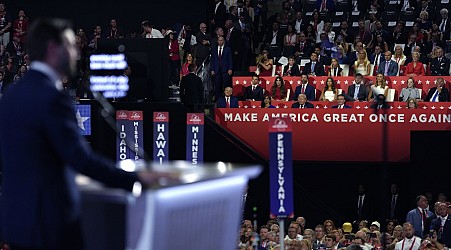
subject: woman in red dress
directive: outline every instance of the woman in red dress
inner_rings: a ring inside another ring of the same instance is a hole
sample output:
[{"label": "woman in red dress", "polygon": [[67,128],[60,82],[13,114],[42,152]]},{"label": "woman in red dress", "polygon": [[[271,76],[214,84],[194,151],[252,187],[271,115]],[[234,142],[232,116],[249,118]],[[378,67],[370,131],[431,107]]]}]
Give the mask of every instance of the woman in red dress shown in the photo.
[{"label": "woman in red dress", "polygon": [[419,58],[420,56],[418,52],[413,52],[412,55],[412,62],[408,63],[406,67],[405,74],[407,76],[423,76],[425,75],[425,71],[424,66],[420,61],[419,63]]},{"label": "woman in red dress", "polygon": [[278,75],[275,79],[273,86],[271,88],[271,99],[276,101],[281,100],[285,100],[287,95],[287,90],[286,90],[283,78],[279,76]]},{"label": "woman in red dress", "polygon": [[22,10],[20,10],[18,14],[18,19],[15,20],[13,25],[14,33],[18,33],[20,36],[20,41],[21,43],[25,43],[25,35],[28,29],[29,22],[27,17],[25,16],[25,12]]}]

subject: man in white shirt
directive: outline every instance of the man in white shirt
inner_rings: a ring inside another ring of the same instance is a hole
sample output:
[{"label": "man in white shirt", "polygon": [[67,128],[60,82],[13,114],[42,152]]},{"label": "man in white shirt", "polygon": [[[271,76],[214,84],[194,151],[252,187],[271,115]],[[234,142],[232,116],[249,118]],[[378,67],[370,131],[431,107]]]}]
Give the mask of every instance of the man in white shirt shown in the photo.
[{"label": "man in white shirt", "polygon": [[420,238],[414,235],[415,230],[411,223],[407,222],[403,224],[403,231],[405,238],[401,241],[395,244],[395,250],[418,250],[421,244],[421,238]]},{"label": "man in white shirt", "polygon": [[158,30],[153,28],[149,21],[143,21],[142,24],[141,24],[144,31],[143,36],[145,38],[163,38],[163,37],[162,33]]}]

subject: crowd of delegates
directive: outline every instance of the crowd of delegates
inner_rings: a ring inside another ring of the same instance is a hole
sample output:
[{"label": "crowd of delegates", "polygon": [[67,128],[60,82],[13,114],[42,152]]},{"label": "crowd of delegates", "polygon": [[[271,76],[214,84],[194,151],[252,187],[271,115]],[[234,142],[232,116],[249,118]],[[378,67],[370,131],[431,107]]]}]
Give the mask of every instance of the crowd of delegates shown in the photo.
[{"label": "crowd of delegates", "polygon": [[[90,53],[95,52],[98,38],[166,38],[168,42],[168,66],[170,70],[169,83],[178,85],[183,77],[189,73],[188,66],[193,63],[198,67],[204,64],[210,57],[211,79],[214,83],[214,102],[223,96],[224,87],[232,86],[232,76],[249,73],[249,66],[255,65],[260,76],[272,75],[273,67],[286,59],[287,63],[279,76],[298,76],[302,74],[318,76],[328,75],[333,77],[343,75],[342,65],[349,65],[350,73],[365,76],[380,73],[386,76],[401,75],[413,77],[427,74],[441,76],[449,75],[450,61],[445,55],[451,51],[451,21],[447,9],[442,7],[439,1],[421,0],[398,1],[393,12],[402,16],[408,16],[412,22],[398,21],[394,27],[389,26],[386,19],[385,11],[391,3],[383,0],[364,1],[346,0],[318,0],[314,1],[288,0],[281,3],[281,9],[269,12],[267,0],[213,0],[209,6],[208,19],[198,24],[187,23],[159,30],[146,20],[141,23],[140,32],[136,30],[126,33],[116,19],[111,19],[106,30],[100,25],[95,25],[91,31],[81,27],[76,30],[77,45],[81,52],[78,77],[66,81],[65,90],[75,98],[88,97],[89,93],[85,88],[87,80],[86,61]],[[24,10],[20,10],[14,19],[4,4],[0,4],[0,56],[2,71],[1,93],[6,91],[8,85],[21,77],[26,70],[29,63],[25,52],[26,42],[26,33],[29,23]],[[272,100],[287,97],[283,85],[275,88],[276,93],[271,93]],[[345,7],[344,15],[334,19],[335,10]],[[299,65],[303,59],[309,61],[301,69]],[[332,93],[320,98],[332,100]],[[350,14],[360,12],[357,17]],[[334,100],[339,96],[334,92]],[[132,69],[128,69],[130,75]],[[267,15],[276,12],[271,16]],[[333,87],[329,91],[334,91]]]},{"label": "crowd of delegates", "polygon": [[[395,210],[395,203],[401,203],[397,190],[392,188],[391,208],[387,215],[387,220],[382,224],[377,221],[370,222],[362,218],[352,222],[344,222],[341,227],[331,220],[327,220],[309,229],[306,225],[306,218],[300,216],[288,223],[288,227],[284,231],[283,243],[286,250],[335,250],[339,249],[356,250],[378,250],[382,249],[393,250],[439,250],[451,247],[451,209],[451,205],[444,194],[440,194],[433,208],[429,206],[428,199],[425,195],[420,195],[415,199],[416,207],[409,211],[404,211],[397,206],[396,210],[400,210],[401,214]],[[239,238],[238,249],[246,250],[251,249],[280,249],[280,228],[277,220],[269,220],[264,225],[257,228],[248,220],[244,220],[239,231]],[[364,206],[361,199],[357,206]],[[362,210],[356,213],[363,213]]]}]

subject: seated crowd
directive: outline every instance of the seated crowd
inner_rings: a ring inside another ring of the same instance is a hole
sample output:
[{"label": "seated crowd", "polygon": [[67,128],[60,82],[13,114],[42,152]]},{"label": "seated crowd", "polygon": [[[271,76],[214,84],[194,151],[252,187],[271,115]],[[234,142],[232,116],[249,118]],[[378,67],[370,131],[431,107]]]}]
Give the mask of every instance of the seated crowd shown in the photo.
[{"label": "seated crowd", "polygon": [[[272,10],[275,14],[268,17],[268,0],[215,0],[209,9],[208,21],[200,23],[198,31],[192,29],[193,25],[189,23],[159,30],[146,20],[141,23],[141,33],[134,31],[127,33],[121,28],[116,19],[111,19],[108,27],[105,32],[101,25],[95,25],[92,31],[86,33],[84,28],[77,28],[77,44],[80,50],[79,70],[76,78],[64,81],[65,90],[75,98],[89,98],[87,61],[91,53],[95,52],[98,38],[168,38],[168,65],[170,69],[169,84],[178,85],[182,78],[189,73],[188,66],[194,64],[199,67],[209,59],[214,97],[214,102],[223,96],[222,89],[232,85],[232,76],[245,74],[255,71],[261,76],[274,75],[274,67],[284,65],[278,76],[299,76],[303,74],[318,76],[325,75],[333,77],[349,74],[366,76],[381,73],[386,76],[401,75],[412,77],[427,75],[448,76],[450,69],[450,60],[445,55],[451,52],[451,22],[448,11],[440,1],[423,0],[419,1],[399,1],[394,5],[389,1],[375,0],[369,2],[340,0],[334,1],[312,1],[288,0],[281,3],[282,10]],[[25,51],[26,43],[26,32],[30,22],[22,9],[19,12],[17,18],[13,21],[4,4],[0,4],[0,14],[6,17],[0,22],[0,58],[2,70],[0,74],[0,95],[5,92],[10,84],[19,79],[26,72],[29,60]],[[330,100],[339,96],[332,87],[320,98]],[[273,95],[281,97],[286,94],[282,88],[276,87]]]},{"label": "seated crowd", "polygon": [[[354,250],[379,250],[383,249],[392,250],[438,250],[450,248],[451,242],[451,221],[448,216],[451,212],[451,204],[446,201],[446,197],[442,193],[434,205],[434,211],[431,211],[426,196],[420,195],[416,198],[417,207],[409,211],[398,220],[391,216],[382,224],[377,221],[369,223],[366,219],[357,220],[352,223],[346,222],[339,226],[331,220],[327,220],[311,228],[306,227],[306,218],[300,216],[288,223],[288,228],[283,230],[285,236],[283,240],[284,249],[293,250],[335,250],[339,249]],[[238,249],[246,250],[255,249],[269,249],[273,250],[281,248],[279,221],[271,219],[257,229],[250,220],[243,220],[239,233]]]}]

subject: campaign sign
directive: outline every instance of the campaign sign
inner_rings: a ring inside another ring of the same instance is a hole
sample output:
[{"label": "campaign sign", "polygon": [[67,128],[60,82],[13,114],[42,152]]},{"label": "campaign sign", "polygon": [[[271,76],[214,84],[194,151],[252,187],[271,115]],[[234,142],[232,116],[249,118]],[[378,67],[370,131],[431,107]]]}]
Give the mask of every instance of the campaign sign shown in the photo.
[{"label": "campaign sign", "polygon": [[75,109],[77,122],[78,123],[79,131],[81,135],[91,135],[91,105],[75,105]]},{"label": "campaign sign", "polygon": [[169,152],[168,148],[169,148],[169,112],[153,112],[153,136],[154,140],[153,151],[153,158],[154,162],[161,164],[169,160]]},{"label": "campaign sign", "polygon": [[292,132],[291,121],[287,118],[269,119],[269,145],[270,167],[270,214],[271,218],[292,218],[294,215],[292,163]]},{"label": "campaign sign", "polygon": [[204,113],[187,113],[187,124],[186,147],[186,161],[190,162],[194,165],[198,164],[203,162],[204,136]]},{"label": "campaign sign", "polygon": [[135,160],[135,161],[141,159],[144,152],[140,152],[143,150],[143,111],[135,111],[117,110],[116,113],[116,124],[118,129],[117,142],[117,161],[120,161],[128,159]]}]

